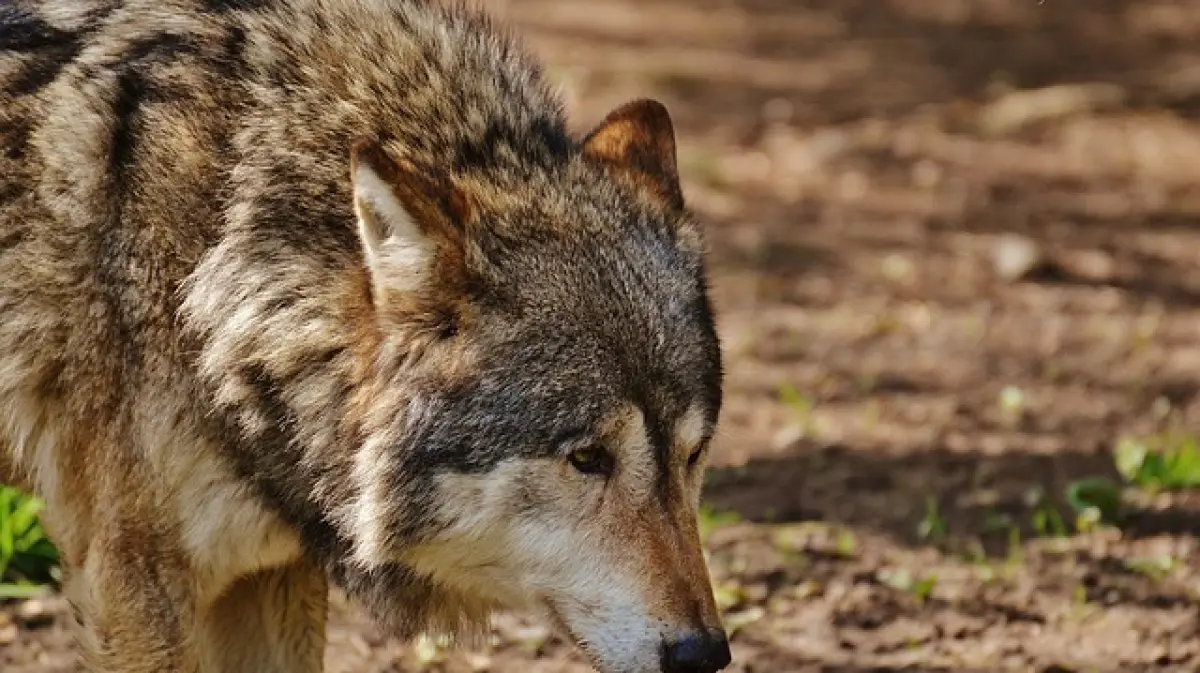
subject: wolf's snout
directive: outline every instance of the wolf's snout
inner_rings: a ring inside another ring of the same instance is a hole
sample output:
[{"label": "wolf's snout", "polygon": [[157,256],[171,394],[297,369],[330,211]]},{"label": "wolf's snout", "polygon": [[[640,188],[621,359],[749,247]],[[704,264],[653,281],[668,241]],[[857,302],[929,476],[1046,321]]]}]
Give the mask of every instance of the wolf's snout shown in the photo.
[{"label": "wolf's snout", "polygon": [[691,633],[665,645],[663,657],[663,673],[716,673],[730,665],[732,657],[727,638],[723,632],[701,631]]}]

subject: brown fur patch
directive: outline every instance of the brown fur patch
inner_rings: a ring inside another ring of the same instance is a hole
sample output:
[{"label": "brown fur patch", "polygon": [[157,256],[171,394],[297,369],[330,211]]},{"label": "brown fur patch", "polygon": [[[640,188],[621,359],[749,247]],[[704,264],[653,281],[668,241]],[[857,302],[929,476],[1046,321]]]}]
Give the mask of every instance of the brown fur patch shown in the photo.
[{"label": "brown fur patch", "polygon": [[610,112],[599,126],[591,132],[582,145],[584,155],[611,167],[615,173],[648,190],[674,209],[683,209],[684,202],[677,172],[675,140],[673,126],[669,113],[661,103],[648,99],[638,99],[625,104]]}]

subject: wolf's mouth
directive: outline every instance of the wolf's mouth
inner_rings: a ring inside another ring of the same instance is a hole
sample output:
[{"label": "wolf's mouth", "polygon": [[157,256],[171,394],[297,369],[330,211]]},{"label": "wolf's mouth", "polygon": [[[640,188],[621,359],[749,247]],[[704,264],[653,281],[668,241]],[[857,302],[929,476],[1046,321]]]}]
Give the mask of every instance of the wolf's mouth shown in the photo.
[{"label": "wolf's mouth", "polygon": [[[590,643],[576,634],[571,628],[556,606],[548,599],[541,599],[547,619],[553,628],[566,638],[585,655],[591,665],[599,671],[602,667],[599,659],[592,650]],[[631,671],[626,673],[639,673]]]},{"label": "wolf's mouth", "polygon": [[605,673],[661,673],[657,666],[650,669],[626,669],[620,670],[612,668],[610,663],[606,664],[600,656],[595,652],[591,643],[586,639],[581,637],[568,625],[567,621],[558,608],[548,599],[543,598],[539,601],[544,609],[545,617],[552,627],[573,644],[586,658],[591,666],[596,670]]},{"label": "wolf's mouth", "polygon": [[551,624],[552,628],[560,632],[560,634],[566,637],[573,643],[579,643],[581,640],[571,629],[564,618],[554,604],[546,599],[541,601],[547,619]]}]

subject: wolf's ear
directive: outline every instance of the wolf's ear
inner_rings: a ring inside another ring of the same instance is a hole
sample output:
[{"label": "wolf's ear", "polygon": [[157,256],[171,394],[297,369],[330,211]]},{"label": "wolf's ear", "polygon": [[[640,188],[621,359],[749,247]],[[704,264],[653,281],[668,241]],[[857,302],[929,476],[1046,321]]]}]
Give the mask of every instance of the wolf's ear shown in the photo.
[{"label": "wolf's ear", "polygon": [[461,249],[462,226],[470,211],[461,192],[446,178],[434,172],[392,159],[377,142],[362,138],[352,146],[350,161],[355,211],[366,264],[378,295],[423,290],[434,278],[435,271],[450,271],[445,265],[436,264]]},{"label": "wolf's ear", "polygon": [[655,100],[637,99],[615,109],[583,140],[582,149],[584,156],[608,166],[619,175],[631,179],[637,184],[646,188],[673,208],[682,209],[684,204],[677,171],[675,135],[671,118],[665,106]]}]

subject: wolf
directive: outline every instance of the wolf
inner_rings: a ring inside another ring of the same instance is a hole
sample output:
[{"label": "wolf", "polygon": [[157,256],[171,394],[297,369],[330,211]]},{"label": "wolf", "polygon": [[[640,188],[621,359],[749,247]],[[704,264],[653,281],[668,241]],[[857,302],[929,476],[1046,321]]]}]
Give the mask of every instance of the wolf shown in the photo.
[{"label": "wolf", "polygon": [[562,630],[603,673],[715,673],[731,662],[696,523],[704,471],[722,400],[722,368],[700,226],[682,198],[671,115],[654,99],[631,99],[580,134],[569,130],[563,104],[536,60],[510,32],[475,8],[418,0],[4,0],[0,11],[0,476],[45,500],[45,526],[62,553],[64,594],[72,606],[81,662],[88,671],[126,672],[320,672],[329,589],[337,586],[394,635],[478,633],[494,610],[531,610]]}]

